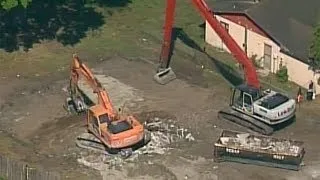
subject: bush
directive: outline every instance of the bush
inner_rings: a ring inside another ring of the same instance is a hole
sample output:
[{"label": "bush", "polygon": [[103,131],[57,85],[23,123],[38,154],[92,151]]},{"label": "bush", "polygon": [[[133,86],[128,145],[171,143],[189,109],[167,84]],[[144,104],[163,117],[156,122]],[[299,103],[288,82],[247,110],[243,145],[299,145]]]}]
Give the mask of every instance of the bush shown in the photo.
[{"label": "bush", "polygon": [[251,56],[250,59],[252,60],[253,64],[256,68],[261,69],[262,67],[261,65],[262,59],[263,58],[257,59],[257,55],[255,54]]},{"label": "bush", "polygon": [[276,75],[279,81],[282,82],[288,82],[288,77],[289,79],[288,75],[288,71],[286,66],[281,66],[277,72]]}]

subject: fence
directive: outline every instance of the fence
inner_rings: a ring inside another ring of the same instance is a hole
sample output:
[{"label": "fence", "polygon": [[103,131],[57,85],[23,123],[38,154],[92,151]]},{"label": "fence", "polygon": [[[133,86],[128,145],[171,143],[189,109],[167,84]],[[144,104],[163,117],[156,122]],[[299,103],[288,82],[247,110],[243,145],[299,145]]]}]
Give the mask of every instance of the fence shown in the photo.
[{"label": "fence", "polygon": [[54,172],[49,172],[42,170],[38,168],[33,168],[29,167],[26,163],[19,162],[8,158],[3,156],[0,156],[0,180],[60,180],[60,176],[58,173]]}]

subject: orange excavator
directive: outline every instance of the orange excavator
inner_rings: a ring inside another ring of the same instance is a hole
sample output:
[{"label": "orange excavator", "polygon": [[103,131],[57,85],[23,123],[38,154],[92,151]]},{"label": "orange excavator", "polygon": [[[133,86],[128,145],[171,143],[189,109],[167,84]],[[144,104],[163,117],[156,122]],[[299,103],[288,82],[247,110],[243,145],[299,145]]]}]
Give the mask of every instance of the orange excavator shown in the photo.
[{"label": "orange excavator", "polygon": [[[84,133],[78,137],[76,143],[79,147],[99,151],[110,154],[116,154],[124,152],[129,154],[133,150],[145,145],[151,140],[148,134],[144,127],[134,116],[130,115],[126,116],[119,113],[114,108],[108,95],[108,94],[99,81],[93,74],[89,68],[83,63],[81,61],[77,55],[73,55],[73,58],[71,66],[70,81],[68,92],[69,92],[69,96],[66,101],[66,110],[79,114],[86,112],[86,122],[88,133]],[[84,89],[79,88],[80,81],[88,85],[93,91],[96,97],[88,97],[89,95],[84,93]]]}]

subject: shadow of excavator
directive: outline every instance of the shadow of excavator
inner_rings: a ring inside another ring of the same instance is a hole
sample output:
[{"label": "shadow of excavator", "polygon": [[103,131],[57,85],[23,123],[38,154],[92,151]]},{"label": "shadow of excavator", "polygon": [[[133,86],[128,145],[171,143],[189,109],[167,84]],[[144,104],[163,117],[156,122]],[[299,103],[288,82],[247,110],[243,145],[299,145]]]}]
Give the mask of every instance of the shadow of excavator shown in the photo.
[{"label": "shadow of excavator", "polygon": [[[228,81],[231,85],[236,86],[242,84],[244,81],[242,77],[238,72],[228,65],[220,60],[218,60],[213,57],[212,57],[206,52],[193,40],[184,32],[182,28],[175,28],[177,27],[173,28],[173,32],[171,44],[169,61],[171,61],[171,59],[175,45],[176,40],[179,39],[186,45],[189,47],[206,55],[207,58],[211,60],[214,69],[220,74],[221,74],[224,79]],[[203,28],[203,24],[199,26]]]}]

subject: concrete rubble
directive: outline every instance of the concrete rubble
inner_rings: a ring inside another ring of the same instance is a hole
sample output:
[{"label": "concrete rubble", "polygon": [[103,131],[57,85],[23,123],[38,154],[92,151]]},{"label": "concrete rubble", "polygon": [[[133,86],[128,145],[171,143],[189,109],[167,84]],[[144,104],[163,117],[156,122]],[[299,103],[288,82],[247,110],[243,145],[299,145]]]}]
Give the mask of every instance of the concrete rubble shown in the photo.
[{"label": "concrete rubble", "polygon": [[138,159],[139,156],[144,155],[156,155],[156,154],[160,155],[165,154],[168,150],[173,149],[169,146],[180,141],[193,141],[196,139],[192,135],[187,129],[176,126],[172,121],[164,119],[157,118],[153,118],[145,122],[144,125],[150,132],[151,136],[151,141],[145,146],[133,152],[131,156],[127,157],[123,157],[120,155],[112,155],[98,154],[94,153],[87,155],[80,155],[80,158],[78,159],[78,163],[88,166],[97,170],[102,171],[107,168],[110,168],[122,166],[125,163],[132,162]]},{"label": "concrete rubble", "polygon": [[277,140],[269,138],[258,137],[251,135],[247,133],[242,133],[244,134],[239,134],[238,133],[236,137],[221,137],[220,140],[223,145],[230,146],[234,146],[239,148],[243,148],[253,150],[259,150],[272,152],[276,153],[291,154],[295,155],[298,154],[301,148],[298,146],[293,142],[289,140]]}]

